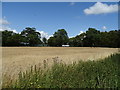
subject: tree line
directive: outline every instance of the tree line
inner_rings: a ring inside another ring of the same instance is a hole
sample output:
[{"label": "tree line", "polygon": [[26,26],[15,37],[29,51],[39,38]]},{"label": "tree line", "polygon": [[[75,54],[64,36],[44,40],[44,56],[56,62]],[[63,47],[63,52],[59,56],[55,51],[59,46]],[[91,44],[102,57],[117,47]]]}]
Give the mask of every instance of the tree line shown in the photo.
[{"label": "tree line", "polygon": [[80,34],[81,35],[76,35],[75,37],[69,38],[68,35],[67,31],[64,29],[60,29],[53,34],[53,36],[52,36],[48,39],[47,40],[44,36],[41,41],[41,34],[35,30],[37,29],[35,28],[26,27],[21,33],[16,33],[12,31],[8,31],[8,30],[1,31],[2,33],[2,46],[50,46],[61,47],[63,45],[70,45],[72,47],[113,47],[117,48],[120,47],[120,30],[114,30],[101,32],[100,30],[96,30],[95,28],[87,28],[89,29],[85,32]]}]

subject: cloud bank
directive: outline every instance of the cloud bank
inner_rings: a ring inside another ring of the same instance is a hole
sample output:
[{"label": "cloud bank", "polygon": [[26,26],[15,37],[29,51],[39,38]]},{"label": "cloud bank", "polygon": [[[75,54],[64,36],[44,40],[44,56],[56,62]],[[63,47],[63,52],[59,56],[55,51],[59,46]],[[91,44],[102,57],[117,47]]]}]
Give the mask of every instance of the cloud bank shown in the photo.
[{"label": "cloud bank", "polygon": [[3,19],[0,19],[0,24],[5,25],[11,24],[7,21],[8,20]]},{"label": "cloud bank", "polygon": [[71,6],[75,5],[75,2],[70,2],[70,6]]},{"label": "cloud bank", "polygon": [[17,30],[13,29],[11,29],[11,28],[6,26],[2,26],[2,28],[0,25],[0,31],[8,30],[9,31],[13,31],[14,33],[18,33]]},{"label": "cloud bank", "polygon": [[48,39],[53,35],[48,35],[48,33],[45,33],[47,32],[37,30],[37,33],[38,31],[41,35],[41,40],[44,36],[47,40]]},{"label": "cloud bank", "polygon": [[0,31],[8,30],[9,31],[13,31],[14,33],[18,33],[17,30],[13,29],[11,29],[11,28],[7,26],[7,25],[11,24],[4,18],[0,19]]},{"label": "cloud bank", "polygon": [[105,26],[103,26],[102,29],[105,30],[108,28]]},{"label": "cloud bank", "polygon": [[[11,24],[4,18],[2,19],[0,19],[0,31],[8,30],[9,31],[13,31],[15,33],[20,33],[22,32],[17,32],[17,30],[11,28],[6,25]],[[41,34],[41,39],[44,37],[48,39],[49,39],[49,37],[53,36],[51,35],[47,35],[49,34],[43,31],[35,30]]]},{"label": "cloud bank", "polygon": [[84,33],[84,31],[79,31],[81,32],[77,35],[83,34],[81,33]]},{"label": "cloud bank", "polygon": [[117,4],[113,5],[111,5],[113,4],[109,5],[99,2],[96,3],[92,6],[86,9],[84,9],[84,13],[88,15],[91,14],[103,14],[117,12],[118,10],[118,5]]}]

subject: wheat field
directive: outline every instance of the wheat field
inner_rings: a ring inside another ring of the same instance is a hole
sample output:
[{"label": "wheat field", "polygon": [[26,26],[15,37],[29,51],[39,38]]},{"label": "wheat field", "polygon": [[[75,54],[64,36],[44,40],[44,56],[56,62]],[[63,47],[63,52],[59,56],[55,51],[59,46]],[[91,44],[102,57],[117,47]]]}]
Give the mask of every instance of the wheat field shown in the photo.
[{"label": "wheat field", "polygon": [[17,77],[18,72],[20,71],[24,71],[28,69],[32,65],[37,65],[41,66],[43,65],[43,61],[45,60],[47,61],[49,65],[48,66],[52,65],[54,57],[60,60],[64,63],[68,64],[80,60],[85,60],[83,61],[91,60],[95,60],[100,58],[104,58],[110,55],[111,54],[118,52],[118,49],[116,48],[99,48],[83,47],[2,47],[2,69],[3,75],[9,75],[8,77],[12,76],[10,77],[14,78]]}]

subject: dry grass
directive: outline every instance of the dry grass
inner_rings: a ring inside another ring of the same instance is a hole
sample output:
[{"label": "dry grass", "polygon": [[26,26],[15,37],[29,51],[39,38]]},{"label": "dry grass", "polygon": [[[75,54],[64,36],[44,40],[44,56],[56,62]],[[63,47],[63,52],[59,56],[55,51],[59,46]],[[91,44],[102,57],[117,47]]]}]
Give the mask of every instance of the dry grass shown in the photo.
[{"label": "dry grass", "polygon": [[116,48],[97,48],[81,47],[3,47],[2,50],[2,56],[3,74],[5,73],[10,76],[7,77],[13,76],[11,77],[17,77],[18,72],[20,71],[24,71],[32,65],[35,65],[40,64],[42,67],[43,60],[47,60],[50,66],[53,62],[53,58],[55,57],[59,57],[57,58],[63,61],[63,62],[69,64],[67,63],[72,63],[73,61],[77,61],[83,59],[81,60],[85,60],[85,61],[89,59],[94,60],[99,58],[103,58],[113,53],[118,52],[118,49]]}]

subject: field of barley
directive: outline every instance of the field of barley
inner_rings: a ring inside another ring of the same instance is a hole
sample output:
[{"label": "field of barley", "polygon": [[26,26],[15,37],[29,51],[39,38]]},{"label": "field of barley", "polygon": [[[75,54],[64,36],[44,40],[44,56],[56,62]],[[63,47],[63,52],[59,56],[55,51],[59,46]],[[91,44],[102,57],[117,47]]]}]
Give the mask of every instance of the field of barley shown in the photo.
[{"label": "field of barley", "polygon": [[45,60],[48,64],[48,66],[52,65],[53,62],[55,58],[56,58],[64,63],[69,64],[76,61],[76,62],[80,60],[86,61],[89,60],[98,60],[100,58],[104,58],[114,53],[118,52],[118,49],[116,48],[99,48],[83,47],[2,47],[2,65],[3,75],[5,74],[15,78],[16,77],[17,77],[19,71],[24,71],[28,69],[32,65],[38,65],[42,67]]}]

